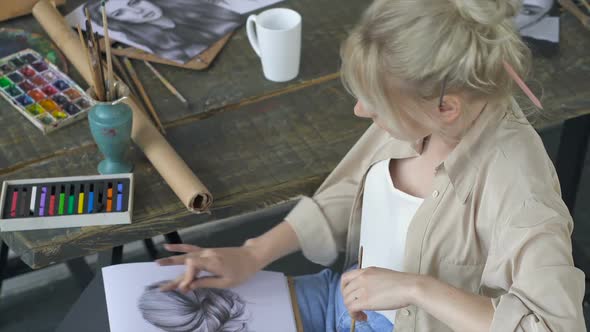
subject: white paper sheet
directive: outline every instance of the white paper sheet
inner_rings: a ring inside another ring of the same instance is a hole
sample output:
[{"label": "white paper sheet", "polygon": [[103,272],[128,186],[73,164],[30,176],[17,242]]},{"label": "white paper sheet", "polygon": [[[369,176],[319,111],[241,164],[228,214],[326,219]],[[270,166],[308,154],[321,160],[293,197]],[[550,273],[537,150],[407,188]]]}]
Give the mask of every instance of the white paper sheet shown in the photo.
[{"label": "white paper sheet", "polygon": [[[160,281],[174,279],[184,271],[184,266],[171,266],[161,267],[154,263],[131,263],[102,268],[109,321],[111,332],[160,332],[164,331],[146,320],[138,306],[139,301],[147,286]],[[245,303],[247,319],[247,331],[266,332],[296,332],[296,328],[287,280],[284,274],[264,271],[258,273],[254,277],[244,284],[231,289]],[[165,298],[162,302],[163,309],[162,314],[168,321],[174,317],[173,310],[169,310]],[[178,319],[178,324],[188,324],[187,320],[193,320],[192,311],[187,314],[185,310],[183,317]],[[207,328],[201,325],[201,329],[191,329],[190,331],[208,332]],[[240,329],[230,329],[225,331],[244,331]]]},{"label": "white paper sheet", "polygon": [[248,13],[279,2],[284,0],[216,0],[218,5],[242,14]]}]

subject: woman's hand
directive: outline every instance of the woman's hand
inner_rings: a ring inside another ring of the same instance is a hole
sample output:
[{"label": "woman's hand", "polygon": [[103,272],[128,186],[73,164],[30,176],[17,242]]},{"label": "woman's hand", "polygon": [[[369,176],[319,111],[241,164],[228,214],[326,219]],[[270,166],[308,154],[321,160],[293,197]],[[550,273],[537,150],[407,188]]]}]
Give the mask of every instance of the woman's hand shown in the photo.
[{"label": "woman's hand", "polygon": [[414,299],[414,294],[417,287],[419,276],[414,274],[404,273],[382,268],[371,267],[350,271],[344,274],[341,279],[341,286],[344,303],[353,319],[361,321],[366,319],[366,315],[361,311],[366,310],[393,310],[405,307],[412,304]]},{"label": "woman's hand", "polygon": [[[184,244],[172,244],[164,246],[168,251],[185,253],[185,254],[157,260],[158,264],[163,266],[168,265],[186,265],[185,273],[173,281],[161,287],[161,290],[166,291],[177,289],[184,292],[197,288],[225,288],[235,286],[243,282],[263,268],[259,263],[254,251],[247,244],[241,247],[219,248],[201,248],[196,246]],[[209,272],[213,276],[202,277],[198,278],[198,274],[203,271]]]}]

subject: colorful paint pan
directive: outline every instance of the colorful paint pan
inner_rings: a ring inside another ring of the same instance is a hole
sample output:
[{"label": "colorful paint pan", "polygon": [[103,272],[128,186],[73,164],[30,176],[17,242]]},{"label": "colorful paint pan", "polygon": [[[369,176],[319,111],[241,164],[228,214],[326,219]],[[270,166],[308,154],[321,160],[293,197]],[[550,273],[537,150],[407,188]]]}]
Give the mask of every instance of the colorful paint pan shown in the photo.
[{"label": "colorful paint pan", "polygon": [[24,79],[18,72],[14,72],[7,75],[7,77],[13,82],[17,84],[23,81]]},{"label": "colorful paint pan", "polygon": [[34,77],[37,73],[33,68],[29,66],[26,66],[19,69],[19,71],[22,75],[29,78]]},{"label": "colorful paint pan", "polygon": [[45,71],[48,69],[48,65],[43,61],[38,61],[40,62],[36,62],[31,65],[36,71],[41,72]]},{"label": "colorful paint pan", "polygon": [[5,77],[0,77],[0,88],[6,88],[12,85],[14,83],[11,80],[4,76]]},{"label": "colorful paint pan", "polygon": [[70,115],[74,115],[79,113],[82,110],[75,105],[71,103],[68,103],[64,105],[63,106],[64,111]]},{"label": "colorful paint pan", "polygon": [[45,110],[38,104],[35,104],[28,106],[26,109],[28,113],[34,116],[36,116],[41,114],[45,112]]},{"label": "colorful paint pan", "polygon": [[17,58],[14,58],[10,60],[10,63],[17,68],[19,68],[25,64],[24,62]]},{"label": "colorful paint pan", "polygon": [[38,102],[45,99],[47,97],[44,93],[37,89],[36,89],[28,92],[28,95]]},{"label": "colorful paint pan", "polygon": [[52,82],[58,79],[59,77],[56,73],[51,70],[49,70],[44,72],[40,75],[47,81],[50,82]]},{"label": "colorful paint pan", "polygon": [[92,107],[93,101],[79,86],[50,62],[46,61],[35,51],[27,49],[0,59],[0,96],[5,99],[16,109],[20,112],[39,129],[46,133],[65,126],[67,124],[83,118],[81,115],[85,115]]},{"label": "colorful paint pan", "polygon": [[59,110],[54,110],[56,111],[51,112],[51,115],[55,118],[59,120],[65,119],[69,116],[64,112]]},{"label": "colorful paint pan", "polygon": [[75,102],[75,104],[81,109],[84,110],[89,108],[92,106],[90,102],[85,98],[82,98]]},{"label": "colorful paint pan", "polygon": [[51,116],[46,113],[45,113],[37,117],[37,118],[42,124],[48,126],[48,125],[52,125],[56,122],[55,121]]},{"label": "colorful paint pan", "polygon": [[39,102],[39,104],[46,110],[50,112],[55,112],[53,111],[59,110],[59,106],[52,100],[50,99],[46,99]]},{"label": "colorful paint pan", "polygon": [[22,94],[23,92],[16,86],[13,85],[8,87],[4,90],[12,97],[16,97]]},{"label": "colorful paint pan", "polygon": [[4,73],[8,73],[14,71],[15,69],[15,67],[9,63],[5,63],[1,65],[0,66],[0,70],[4,72]]},{"label": "colorful paint pan", "polygon": [[37,86],[40,87],[47,85],[48,83],[42,76],[38,75],[30,79],[31,82]]},{"label": "colorful paint pan", "polygon": [[75,100],[81,97],[81,96],[80,92],[74,89],[70,88],[70,89],[63,91],[63,94],[67,96],[70,100]]},{"label": "colorful paint pan", "polygon": [[37,61],[39,59],[33,55],[34,54],[28,53],[18,58],[22,61],[22,62],[27,64],[31,64]]},{"label": "colorful paint pan", "polygon": [[54,86],[50,85],[46,85],[46,86],[42,88],[43,94],[44,92],[47,96],[51,96],[58,93],[59,92]]},{"label": "colorful paint pan", "polygon": [[61,91],[68,89],[69,89],[70,86],[63,80],[58,80],[53,83],[53,84],[55,87]]},{"label": "colorful paint pan", "polygon": [[35,85],[34,85],[29,81],[24,81],[19,84],[20,89],[24,91],[25,92],[27,92],[31,90],[35,89]]},{"label": "colorful paint pan", "polygon": [[29,96],[25,94],[24,94],[17,97],[16,100],[21,106],[26,106],[30,105],[34,103],[34,100]]},{"label": "colorful paint pan", "polygon": [[69,101],[66,96],[64,96],[60,94],[56,95],[55,94],[52,98],[58,105],[62,106],[70,102]]}]

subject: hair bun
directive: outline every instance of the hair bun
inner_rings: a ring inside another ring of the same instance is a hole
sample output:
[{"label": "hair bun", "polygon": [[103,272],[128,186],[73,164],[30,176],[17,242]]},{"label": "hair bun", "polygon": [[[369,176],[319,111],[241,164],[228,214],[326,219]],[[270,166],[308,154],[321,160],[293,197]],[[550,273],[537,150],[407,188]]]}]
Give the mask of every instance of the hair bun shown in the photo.
[{"label": "hair bun", "polygon": [[450,0],[456,7],[460,16],[465,20],[485,26],[494,26],[500,24],[506,19],[511,18],[517,15],[522,5],[522,0]]}]

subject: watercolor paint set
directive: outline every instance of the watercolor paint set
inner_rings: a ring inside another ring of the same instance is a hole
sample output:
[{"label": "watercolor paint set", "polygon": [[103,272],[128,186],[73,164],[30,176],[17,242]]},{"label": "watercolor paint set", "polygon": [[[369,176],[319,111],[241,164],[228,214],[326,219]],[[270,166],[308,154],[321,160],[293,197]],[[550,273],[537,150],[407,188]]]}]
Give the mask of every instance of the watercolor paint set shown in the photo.
[{"label": "watercolor paint set", "polygon": [[0,232],[13,231],[102,225],[127,224],[131,223],[133,196],[133,173],[124,174],[72,177],[7,181],[3,183],[0,199]]},{"label": "watercolor paint set", "polygon": [[27,49],[0,59],[0,94],[31,122],[44,133],[48,133],[85,117],[94,102],[77,84],[50,62],[44,60],[40,54],[30,49]]}]

